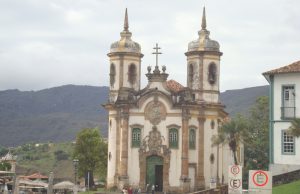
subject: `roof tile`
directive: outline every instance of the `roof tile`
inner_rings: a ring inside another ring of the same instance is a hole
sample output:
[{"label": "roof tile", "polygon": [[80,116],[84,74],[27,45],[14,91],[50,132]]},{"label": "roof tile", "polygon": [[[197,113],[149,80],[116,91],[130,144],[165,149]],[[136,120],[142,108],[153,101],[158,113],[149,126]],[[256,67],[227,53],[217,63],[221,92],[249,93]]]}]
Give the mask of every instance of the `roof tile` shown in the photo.
[{"label": "roof tile", "polygon": [[181,91],[184,87],[179,83],[174,80],[168,80],[166,83],[168,88],[173,92],[177,92]]},{"label": "roof tile", "polygon": [[275,69],[268,71],[263,73],[263,75],[281,74],[282,73],[291,73],[300,72],[300,61],[296,61],[298,62],[295,62],[289,65],[285,66]]}]

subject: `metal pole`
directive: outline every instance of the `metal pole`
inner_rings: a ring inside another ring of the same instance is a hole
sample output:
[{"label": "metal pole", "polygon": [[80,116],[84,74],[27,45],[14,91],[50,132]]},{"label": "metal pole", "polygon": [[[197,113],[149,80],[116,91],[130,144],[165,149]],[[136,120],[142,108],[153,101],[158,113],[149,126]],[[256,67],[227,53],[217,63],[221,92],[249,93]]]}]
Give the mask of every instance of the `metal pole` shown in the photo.
[{"label": "metal pole", "polygon": [[88,192],[89,190],[89,183],[90,185],[89,180],[90,176],[90,172],[88,170]]}]

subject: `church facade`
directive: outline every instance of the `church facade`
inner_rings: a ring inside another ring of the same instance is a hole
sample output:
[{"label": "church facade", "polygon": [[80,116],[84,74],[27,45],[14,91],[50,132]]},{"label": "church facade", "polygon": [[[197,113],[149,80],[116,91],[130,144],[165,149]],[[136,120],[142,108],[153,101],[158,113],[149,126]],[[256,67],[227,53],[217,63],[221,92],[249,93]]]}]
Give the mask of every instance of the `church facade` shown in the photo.
[{"label": "church facade", "polygon": [[[169,191],[186,192],[209,187],[211,183],[219,182],[226,182],[228,165],[231,161],[231,155],[228,146],[212,146],[211,137],[218,133],[218,128],[227,116],[219,97],[220,65],[220,58],[222,54],[219,48],[219,43],[209,38],[210,33],[206,28],[206,17],[204,8],[201,28],[198,39],[189,43],[187,52],[185,53],[187,60],[186,68],[187,74],[187,83],[186,87],[173,80],[168,80],[166,66],[159,67],[157,60],[154,68],[148,66],[146,76],[149,82],[145,88],[140,87],[141,81],[142,55],[140,45],[131,39],[132,34],[129,30],[127,10],[125,16],[124,29],[120,34],[122,39],[112,44],[108,54],[110,65],[110,70],[109,74],[110,84],[109,100],[104,106],[108,111],[109,115],[108,136],[108,159],[107,184],[108,188],[116,187],[121,188],[128,185],[142,189],[154,185],[156,191]],[[160,47],[156,45],[154,54],[158,57]]]}]

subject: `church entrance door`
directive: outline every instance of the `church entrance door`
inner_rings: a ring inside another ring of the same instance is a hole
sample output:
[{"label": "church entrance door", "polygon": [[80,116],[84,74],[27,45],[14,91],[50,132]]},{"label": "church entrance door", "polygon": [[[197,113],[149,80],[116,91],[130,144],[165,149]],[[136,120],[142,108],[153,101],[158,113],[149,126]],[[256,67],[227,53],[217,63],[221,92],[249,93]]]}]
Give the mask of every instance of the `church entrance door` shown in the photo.
[{"label": "church entrance door", "polygon": [[163,158],[158,156],[149,156],[147,159],[146,179],[146,183],[149,184],[150,189],[153,186],[151,185],[155,185],[155,191],[162,191],[163,189]]}]

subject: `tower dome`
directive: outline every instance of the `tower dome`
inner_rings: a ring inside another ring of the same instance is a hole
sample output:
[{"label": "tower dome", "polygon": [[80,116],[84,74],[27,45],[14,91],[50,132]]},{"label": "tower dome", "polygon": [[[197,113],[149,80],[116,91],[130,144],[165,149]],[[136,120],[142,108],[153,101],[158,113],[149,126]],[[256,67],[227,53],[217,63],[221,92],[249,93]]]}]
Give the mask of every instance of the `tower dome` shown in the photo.
[{"label": "tower dome", "polygon": [[198,39],[193,41],[188,44],[188,52],[191,51],[219,51],[219,49],[220,47],[218,42],[214,40],[211,40],[209,37],[210,32],[206,29],[206,19],[205,8],[203,8],[203,13],[202,20],[201,29],[202,30],[198,31],[199,38]]},{"label": "tower dome", "polygon": [[124,30],[120,33],[121,37],[121,39],[111,44],[110,51],[111,53],[116,52],[126,52],[141,53],[141,49],[140,45],[132,40],[131,39],[132,33],[128,30],[129,26],[128,20],[127,7],[125,13],[124,26]]}]

